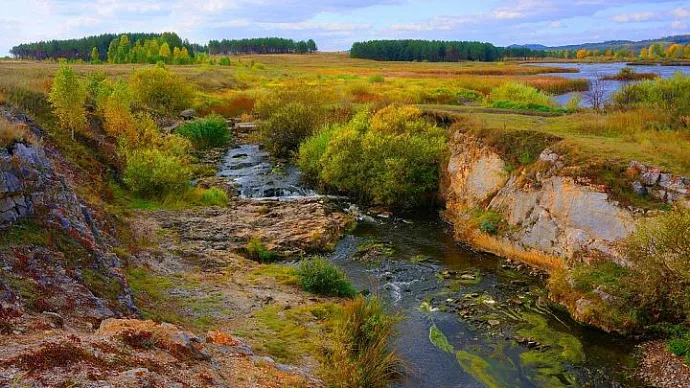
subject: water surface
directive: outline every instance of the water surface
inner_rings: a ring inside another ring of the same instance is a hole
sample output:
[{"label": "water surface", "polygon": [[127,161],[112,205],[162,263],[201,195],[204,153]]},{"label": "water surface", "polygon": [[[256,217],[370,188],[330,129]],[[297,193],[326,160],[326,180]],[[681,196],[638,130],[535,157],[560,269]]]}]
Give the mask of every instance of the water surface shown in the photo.
[{"label": "water surface", "polygon": [[[579,73],[555,73],[549,74],[572,79],[582,78],[591,81],[595,79],[618,74],[623,68],[628,67],[632,68],[636,73],[652,73],[657,74],[663,78],[667,78],[673,76],[677,71],[690,76],[690,67],[686,66],[637,65],[633,66],[629,66],[623,62],[616,62],[612,63],[549,63],[529,64],[529,66],[539,66],[558,67],[566,69],[578,69]],[[603,80],[605,100],[610,100],[612,94],[630,82],[611,80]],[[555,95],[554,100],[561,105],[566,105],[575,93],[568,93],[556,96]],[[583,99],[582,106],[588,107],[588,103]]]}]

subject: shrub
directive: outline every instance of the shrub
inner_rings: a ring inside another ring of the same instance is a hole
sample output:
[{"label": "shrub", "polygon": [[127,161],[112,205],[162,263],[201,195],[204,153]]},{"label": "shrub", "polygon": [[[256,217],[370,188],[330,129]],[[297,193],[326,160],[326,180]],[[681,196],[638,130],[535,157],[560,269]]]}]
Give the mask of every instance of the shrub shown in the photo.
[{"label": "shrub", "polygon": [[482,96],[479,92],[473,90],[461,88],[461,89],[456,90],[455,95],[456,100],[458,104],[462,104],[474,102],[481,100]]},{"label": "shrub", "polygon": [[288,102],[278,108],[265,120],[261,124],[260,129],[262,137],[265,141],[267,147],[274,155],[284,157],[289,156],[291,152],[297,149],[300,143],[312,134],[317,124],[318,118],[315,109],[301,102]]},{"label": "shrub", "polygon": [[201,150],[217,147],[221,147],[227,144],[231,137],[229,129],[225,119],[219,115],[210,115],[200,119],[186,123],[179,127],[177,131],[178,134],[190,140],[196,149]]},{"label": "shrub", "polygon": [[635,300],[631,303],[647,314],[648,323],[659,321],[678,322],[687,320],[690,309],[690,209],[679,207],[664,215],[651,220],[641,225],[630,239],[626,252],[628,258],[633,264],[633,277],[636,281],[624,282],[635,290],[631,293]]},{"label": "shrub", "polygon": [[404,364],[395,352],[389,350],[389,343],[395,332],[395,326],[400,317],[388,315],[380,301],[375,297],[366,298],[360,295],[345,303],[340,314],[336,316],[334,324],[334,344],[327,354],[325,362],[326,367],[322,371],[326,381],[336,386],[351,387],[366,387],[381,388],[390,386],[393,382],[402,378],[405,372]]},{"label": "shrub", "polygon": [[[135,120],[131,112],[132,98],[127,85],[121,81],[117,81],[114,85],[109,94],[99,98],[100,102],[100,107],[104,121],[104,128],[109,135],[118,138],[123,137],[127,137],[129,141],[136,141],[138,131]],[[108,93],[102,90],[101,94]]]},{"label": "shrub", "polygon": [[632,107],[654,107],[663,110],[667,115],[671,117],[676,125],[687,125],[682,118],[690,116],[690,76],[678,73],[672,77],[665,79],[648,80],[635,84],[627,85],[613,95],[613,99],[616,106],[623,109],[628,109]]},{"label": "shrub", "polygon": [[582,97],[579,92],[572,95],[572,96],[569,100],[566,105],[566,110],[569,112],[576,112],[580,110],[580,106],[582,99]]},{"label": "shrub", "polygon": [[346,275],[341,270],[324,258],[314,258],[301,262],[295,273],[298,277],[300,286],[305,290],[314,293],[327,296],[352,297],[357,292],[347,279]]},{"label": "shrub", "polygon": [[131,151],[127,156],[126,166],[123,175],[123,181],[131,190],[142,197],[155,198],[162,198],[166,195],[172,193],[180,193],[186,188],[191,177],[191,170],[183,158],[160,150],[156,148],[151,148]]},{"label": "shrub", "polygon": [[184,79],[170,71],[162,65],[156,65],[158,66],[136,69],[129,80],[129,85],[130,91],[133,97],[133,103],[136,108],[152,111],[167,115],[176,116],[179,112],[191,106],[193,95],[193,90]]},{"label": "shrub", "polygon": [[222,66],[231,66],[231,61],[229,57],[221,57],[218,63]]},{"label": "shrub", "polygon": [[370,83],[384,83],[385,81],[385,79],[383,75],[381,74],[374,74],[368,77],[369,84]]},{"label": "shrub", "polygon": [[255,103],[254,99],[246,95],[240,94],[234,94],[229,96],[224,96],[217,100],[212,102],[207,109],[210,112],[218,114],[227,118],[231,118],[250,113],[254,110]]},{"label": "shrub", "polygon": [[258,261],[263,263],[276,261],[280,257],[274,252],[268,250],[262,241],[260,237],[254,236],[248,241],[246,248],[247,257],[252,260]]},{"label": "shrub", "polygon": [[321,169],[322,169],[321,160],[334,133],[340,130],[341,127],[337,125],[331,125],[321,129],[317,134],[307,139],[300,145],[297,160],[297,164],[306,179],[312,182],[318,182]]},{"label": "shrub", "polygon": [[669,350],[676,355],[681,357],[685,357],[686,361],[690,361],[690,334],[686,333],[685,335],[675,337],[671,339],[667,342]]},{"label": "shrub", "polygon": [[70,130],[71,136],[74,140],[74,133],[85,129],[87,125],[85,104],[87,96],[87,92],[85,87],[72,68],[68,66],[61,66],[55,75],[48,99],[52,107],[54,115],[58,118],[59,125],[64,129]]},{"label": "shrub", "polygon": [[340,128],[318,134],[304,143],[298,159],[310,179],[319,181],[328,187],[357,196],[362,200],[367,200],[375,204],[406,207],[418,205],[430,199],[437,190],[439,165],[445,145],[445,131],[424,119],[421,112],[417,108],[389,106],[372,115],[365,111],[358,114],[348,123]]},{"label": "shrub", "polygon": [[535,106],[552,107],[553,103],[548,96],[537,89],[531,86],[517,82],[508,82],[498,87],[493,89],[487,98],[487,102],[491,104],[498,101],[509,101],[513,103],[518,103],[525,104],[528,106]]}]

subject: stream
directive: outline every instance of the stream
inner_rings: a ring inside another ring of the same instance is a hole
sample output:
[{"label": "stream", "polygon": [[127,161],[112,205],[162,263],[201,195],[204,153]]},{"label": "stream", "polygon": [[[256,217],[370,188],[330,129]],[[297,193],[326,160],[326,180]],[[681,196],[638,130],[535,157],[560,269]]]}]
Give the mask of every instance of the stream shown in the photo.
[{"label": "stream", "polygon": [[[448,227],[434,211],[401,218],[366,213],[347,203],[338,203],[342,208],[359,216],[360,221],[356,229],[342,239],[330,259],[345,270],[356,287],[381,297],[390,308],[402,316],[394,347],[409,366],[409,378],[397,385],[401,387],[545,387],[569,386],[610,387],[635,385],[626,379],[632,370],[633,342],[581,326],[547,302],[543,275],[532,273],[526,266],[491,255],[477,252],[457,243]],[[300,185],[298,168],[287,165],[277,169],[272,165],[268,155],[258,144],[246,144],[228,151],[218,175],[233,181],[241,197],[258,199],[285,199],[315,196],[316,192]]]}]

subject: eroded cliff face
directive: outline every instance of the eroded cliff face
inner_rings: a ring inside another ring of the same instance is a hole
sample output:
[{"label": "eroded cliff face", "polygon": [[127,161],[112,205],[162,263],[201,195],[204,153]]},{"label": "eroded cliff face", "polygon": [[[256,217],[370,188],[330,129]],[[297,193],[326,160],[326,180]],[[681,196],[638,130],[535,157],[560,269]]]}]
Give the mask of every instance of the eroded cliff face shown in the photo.
[{"label": "eroded cliff face", "polygon": [[[444,180],[448,185],[442,190],[446,204],[446,218],[454,225],[457,238],[473,244],[479,248],[544,266],[557,266],[565,260],[576,256],[599,257],[625,262],[620,253],[620,243],[634,231],[637,220],[644,216],[645,211],[623,206],[608,195],[603,187],[589,183],[588,179],[571,176],[561,157],[547,149],[543,151],[535,165],[508,173],[509,166],[500,155],[478,139],[457,131],[449,140],[450,156]],[[688,182],[685,178],[675,177],[633,162],[630,173],[639,175],[639,180],[634,182],[635,189],[663,197],[667,201],[688,200]],[[488,212],[501,220],[503,227],[488,232],[477,225],[477,218]]]}]

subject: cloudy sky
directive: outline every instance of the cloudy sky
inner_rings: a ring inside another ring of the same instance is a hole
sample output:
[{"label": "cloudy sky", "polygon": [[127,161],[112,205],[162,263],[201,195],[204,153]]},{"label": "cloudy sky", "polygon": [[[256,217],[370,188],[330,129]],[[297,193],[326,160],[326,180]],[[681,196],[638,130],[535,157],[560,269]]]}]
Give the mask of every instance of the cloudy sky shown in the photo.
[{"label": "cloudy sky", "polygon": [[533,43],[560,45],[616,39],[645,39],[690,32],[690,1],[588,0],[493,0],[471,1],[447,0],[0,0],[0,55],[6,55],[11,47],[19,43],[40,40],[71,38],[110,32],[153,32],[174,31],[193,42],[206,43],[209,39],[278,36],[299,39],[314,38],[322,51],[347,50],[353,41],[383,38],[425,38],[488,41],[498,45]]}]

